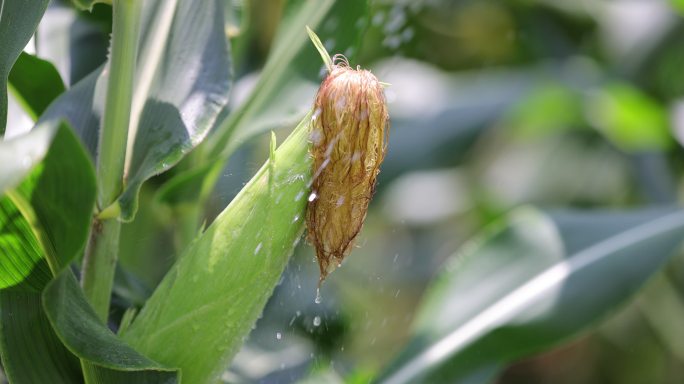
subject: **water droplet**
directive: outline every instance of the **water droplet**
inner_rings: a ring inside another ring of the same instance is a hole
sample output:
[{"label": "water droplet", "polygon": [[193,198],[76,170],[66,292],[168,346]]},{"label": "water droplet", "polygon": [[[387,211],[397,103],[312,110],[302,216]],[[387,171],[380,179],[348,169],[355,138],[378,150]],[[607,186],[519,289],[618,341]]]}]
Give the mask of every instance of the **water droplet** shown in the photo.
[{"label": "water droplet", "polygon": [[262,247],[263,244],[260,242],[256,247],[254,251],[255,256],[258,252],[259,252]]},{"label": "water droplet", "polygon": [[314,112],[312,116],[311,120],[314,121],[319,117],[322,111],[321,108],[317,108]]},{"label": "water droplet", "polygon": [[316,304],[320,304],[322,300],[320,290],[320,288],[317,288],[316,291],[316,296],[314,301]]},{"label": "water droplet", "polygon": [[320,326],[321,322],[321,320],[320,316],[315,316],[313,320],[313,324],[315,328],[316,327]]},{"label": "water droplet", "polygon": [[276,332],[276,338],[277,340],[281,340],[282,338],[282,336],[281,332]]},{"label": "water droplet", "polygon": [[300,201],[304,194],[304,191],[301,191],[295,196],[294,201]]},{"label": "water droplet", "polygon": [[309,195],[308,200],[310,202],[314,201],[317,197],[317,196],[316,192],[313,192]]},{"label": "water droplet", "polygon": [[298,221],[300,217],[299,215],[296,215],[293,219],[292,223],[294,223]]},{"label": "water droplet", "polygon": [[314,129],[316,130],[312,130],[310,134],[310,139],[313,144],[318,145],[322,141],[323,137],[322,131],[318,129]]}]

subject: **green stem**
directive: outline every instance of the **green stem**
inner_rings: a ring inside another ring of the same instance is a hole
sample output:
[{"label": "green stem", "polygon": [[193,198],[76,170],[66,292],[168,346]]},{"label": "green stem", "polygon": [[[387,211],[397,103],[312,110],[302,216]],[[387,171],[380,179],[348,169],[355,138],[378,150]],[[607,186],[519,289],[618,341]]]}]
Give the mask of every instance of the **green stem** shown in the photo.
[{"label": "green stem", "polygon": [[131,101],[133,97],[133,86],[135,75],[135,70],[142,1],[138,0],[113,0],[113,30],[111,46],[107,92],[103,123],[99,138],[97,165],[98,183],[98,204],[100,208],[106,207],[113,202],[121,192],[123,187],[125,157],[131,113]]},{"label": "green stem", "polygon": [[[141,16],[142,0],[113,0],[113,29],[111,45],[108,80],[105,108],[98,146],[97,168],[98,184],[98,197],[97,201],[99,209],[110,207],[116,200],[123,189],[125,156],[131,115],[131,104],[137,56],[137,47]],[[106,215],[102,218],[96,218],[91,229],[90,239],[84,257],[82,269],[82,285],[85,295],[103,322],[107,322],[111,293],[119,246],[119,237],[121,225],[117,218]]]},{"label": "green stem", "polygon": [[82,279],[82,286],[86,296],[101,320],[106,323],[108,315],[112,288],[119,247],[119,239],[121,224],[118,220],[106,220],[104,221],[95,221],[93,226],[83,262]]}]

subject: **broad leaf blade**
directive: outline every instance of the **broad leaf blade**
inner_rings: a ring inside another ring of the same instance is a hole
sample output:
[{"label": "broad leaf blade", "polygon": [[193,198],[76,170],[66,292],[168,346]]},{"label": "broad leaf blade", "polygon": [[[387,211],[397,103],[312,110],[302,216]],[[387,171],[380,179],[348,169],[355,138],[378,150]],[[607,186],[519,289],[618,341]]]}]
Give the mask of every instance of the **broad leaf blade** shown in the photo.
[{"label": "broad leaf blade", "polygon": [[62,124],[56,133],[51,146],[42,163],[32,171],[28,178],[23,181],[15,191],[29,203],[36,215],[37,224],[44,233],[43,245],[49,257],[52,252],[57,262],[55,266],[63,269],[81,250],[87,237],[92,217],[96,189],[94,169],[87,154],[78,139],[66,125]]},{"label": "broad leaf blade", "polygon": [[[15,156],[0,165],[1,187],[4,195],[0,197],[0,231],[3,235],[0,241],[5,251],[4,257],[0,259],[0,289],[20,284],[40,290],[50,277],[48,265],[55,271],[66,266],[82,249],[86,239],[94,204],[95,188],[95,175],[90,160],[76,137],[65,124],[56,125],[44,124],[25,135],[0,143],[0,149],[6,149],[0,156]],[[25,178],[17,187],[12,188],[21,178]]]},{"label": "broad leaf blade", "polygon": [[83,382],[81,371],[78,359],[65,349],[55,334],[41,307],[41,298],[40,293],[5,289],[0,292],[0,344],[4,371],[10,382],[16,384],[50,383],[61,384],[77,384]]},{"label": "broad leaf blade", "polygon": [[181,368],[184,380],[191,383],[213,383],[225,368],[262,311],[302,233],[310,175],[310,162],[308,152],[308,116],[300,125],[233,201],[179,259],[155,291],[138,316],[123,334],[123,338],[141,352],[162,363]]},{"label": "broad leaf blade", "polygon": [[0,143],[3,156],[16,156],[2,163],[2,189],[4,193],[0,198],[0,247],[4,251],[0,262],[0,344],[4,367],[12,383],[27,384],[47,382],[62,383],[78,383],[82,381],[78,360],[67,351],[55,335],[41,307],[40,292],[51,277],[49,264],[55,269],[65,267],[82,248],[86,238],[94,203],[95,191],[94,173],[88,157],[75,136],[66,125],[45,124],[22,136]]},{"label": "broad leaf blade", "polygon": [[32,55],[22,52],[13,67],[9,75],[9,82],[14,91],[16,97],[23,105],[25,109],[35,121],[55,98],[65,90],[64,84],[56,68],[49,62]]},{"label": "broad leaf blade", "polygon": [[71,271],[66,270],[56,277],[46,288],[43,294],[43,306],[46,314],[58,336],[71,352],[90,364],[99,384],[111,383],[116,384],[124,382],[136,384],[143,383],[180,383],[180,373],[176,370],[167,368],[145,357],[123,342],[104,325],[88,303]]},{"label": "broad leaf blade", "polygon": [[49,0],[22,1],[0,0],[0,47],[2,47],[2,52],[0,55],[0,136],[4,135],[6,126],[7,112],[7,80],[11,69],[15,62],[33,34],[48,4]]},{"label": "broad leaf blade", "polygon": [[[144,3],[141,37],[139,48],[136,87],[134,91],[132,129],[129,133],[129,158],[126,169],[126,189],[120,199],[123,220],[132,220],[137,209],[137,197],[141,184],[152,176],[166,171],[203,140],[223,106],[227,103],[231,77],[228,45],[225,36],[221,0],[197,2],[192,0],[166,1],[157,0]],[[107,72],[101,68],[75,85],[52,104],[41,119],[66,118],[80,135],[94,157],[97,152],[98,134],[106,85],[108,81]]]},{"label": "broad leaf blade", "polygon": [[684,236],[684,211],[653,210],[616,213],[591,212],[546,214],[522,208],[511,215],[506,227],[496,230],[466,246],[429,292],[417,320],[414,339],[379,381],[385,383],[402,383],[426,380],[448,380],[454,382],[486,382],[499,369],[512,360],[545,349],[573,335],[597,321],[626,300],[667,260]]}]

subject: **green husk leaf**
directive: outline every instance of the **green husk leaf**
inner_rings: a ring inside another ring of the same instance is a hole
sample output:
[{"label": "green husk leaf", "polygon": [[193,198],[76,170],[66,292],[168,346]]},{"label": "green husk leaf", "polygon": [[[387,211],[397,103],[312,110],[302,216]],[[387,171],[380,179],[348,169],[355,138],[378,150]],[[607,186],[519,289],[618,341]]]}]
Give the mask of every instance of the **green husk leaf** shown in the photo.
[{"label": "green husk leaf", "polygon": [[121,335],[128,343],[144,354],[161,363],[181,368],[184,379],[191,383],[214,383],[238,348],[262,311],[304,229],[304,215],[309,188],[310,162],[308,151],[308,125],[311,117],[307,115],[290,137],[271,155],[269,160],[231,203],[185,252],[171,269],[133,322]]}]

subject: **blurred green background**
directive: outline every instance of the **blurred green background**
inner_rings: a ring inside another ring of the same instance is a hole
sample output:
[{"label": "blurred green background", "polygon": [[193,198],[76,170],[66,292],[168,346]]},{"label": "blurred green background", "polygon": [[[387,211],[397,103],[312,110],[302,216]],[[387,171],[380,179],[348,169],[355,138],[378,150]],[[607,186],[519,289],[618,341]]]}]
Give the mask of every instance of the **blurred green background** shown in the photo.
[{"label": "blurred green background", "polygon": [[[529,204],[545,208],[629,208],[680,202],[684,166],[684,0],[449,0],[375,1],[370,4],[371,12],[354,27],[367,29],[358,45],[343,51],[353,65],[371,69],[382,81],[392,84],[386,91],[391,117],[390,141],[377,190],[356,250],[321,288],[322,303],[314,304],[319,271],[310,246],[301,243],[257,326],[223,378],[227,382],[294,383],[312,370],[324,371],[331,366],[340,374],[362,377],[388,363],[406,341],[420,296],[444,263],[469,238],[514,207]],[[515,363],[498,379],[498,383],[684,383],[684,258],[679,254],[630,303],[590,330],[549,352]],[[123,306],[142,303],[175,258],[173,212],[154,200],[153,190],[167,179],[163,174],[143,189],[141,211],[135,222],[125,225],[116,299]],[[97,6],[93,14],[75,12],[67,3],[52,3],[32,44],[37,53],[55,63],[67,85],[74,83],[105,61],[111,13],[107,6]],[[226,33],[235,39],[235,82],[231,104],[238,105],[252,86],[268,54],[285,6],[282,0],[226,1]],[[231,159],[212,198],[208,218],[222,210],[268,156],[268,138],[251,139]],[[9,127],[32,126],[16,104],[10,103]],[[322,32],[332,35],[339,27],[333,17],[321,26]],[[283,122],[278,138],[284,138],[292,126]],[[152,256],[146,259],[133,257],[142,250]],[[306,109],[313,100],[302,98],[301,106]],[[247,2],[252,12],[243,13]]]}]

